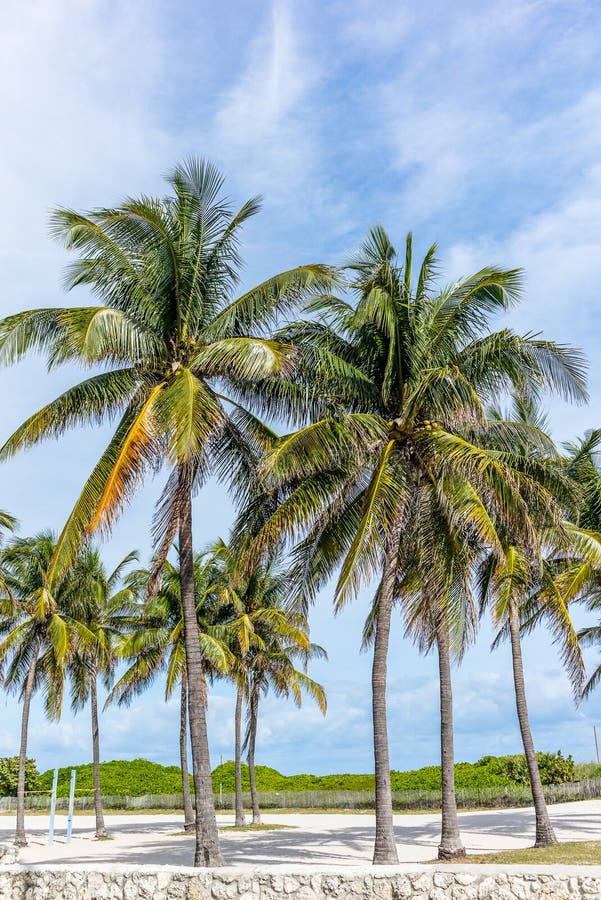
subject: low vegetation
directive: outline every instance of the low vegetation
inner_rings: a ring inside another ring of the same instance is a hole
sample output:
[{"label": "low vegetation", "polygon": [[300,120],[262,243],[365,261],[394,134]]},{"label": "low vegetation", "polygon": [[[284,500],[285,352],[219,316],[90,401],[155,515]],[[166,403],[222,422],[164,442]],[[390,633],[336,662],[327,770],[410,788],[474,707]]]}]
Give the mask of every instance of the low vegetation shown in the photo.
[{"label": "low vegetation", "polygon": [[599,865],[601,858],[601,841],[575,841],[571,842],[561,842],[548,847],[536,848],[531,847],[527,848],[467,856],[450,862],[481,864],[554,864],[577,865]]},{"label": "low vegetation", "polygon": [[[181,794],[181,772],[179,766],[165,766],[142,759],[106,761],[100,765],[104,796],[123,796],[166,795]],[[286,776],[270,766],[256,766],[257,790],[267,792],[337,791],[374,791],[374,776],[367,774],[343,774],[321,775],[301,774]],[[457,763],[455,769],[457,790],[467,790],[475,788],[509,787],[528,783],[524,756],[487,756],[474,763]],[[571,756],[564,757],[560,751],[556,753],[538,753],[538,760],[543,784],[561,784],[582,779],[601,776],[601,767],[590,764],[575,764]],[[408,771],[391,771],[392,791],[439,791],[441,787],[441,771],[439,765]],[[213,769],[213,787],[215,792],[234,793],[234,763],[229,761]],[[16,760],[0,760],[0,785],[5,795],[14,795],[16,788]],[[77,796],[93,793],[93,766],[89,764],[77,766]],[[28,790],[51,790],[53,770],[49,770],[38,776],[32,759],[28,766],[30,780]],[[59,769],[58,797],[68,797],[71,766]],[[242,788],[248,792],[250,787],[248,766],[242,765]],[[2,780],[4,771],[13,772],[13,778]]]},{"label": "low vegetation", "polygon": [[[142,759],[134,760],[116,760],[101,763],[100,770],[104,796],[130,796],[134,797],[152,794],[171,795],[182,793],[181,769],[177,766],[165,766]],[[71,769],[76,768],[76,788],[78,796],[93,793],[93,764],[86,764],[73,767],[59,768],[57,797],[68,797]],[[48,770],[39,777],[40,788],[50,790],[52,785],[53,770]]]}]

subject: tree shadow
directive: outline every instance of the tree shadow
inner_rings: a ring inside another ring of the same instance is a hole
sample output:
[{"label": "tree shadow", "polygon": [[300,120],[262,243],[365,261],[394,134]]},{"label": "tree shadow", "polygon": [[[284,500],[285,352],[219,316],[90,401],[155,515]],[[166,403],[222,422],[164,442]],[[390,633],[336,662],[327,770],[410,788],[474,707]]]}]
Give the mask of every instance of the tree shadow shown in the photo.
[{"label": "tree shadow", "polygon": [[[373,817],[361,824],[354,817],[348,826],[341,825],[339,819],[329,827],[325,818],[302,827],[264,832],[220,832],[226,864],[236,866],[289,864],[294,865],[340,866],[370,864],[374,837]],[[57,836],[51,858],[45,851],[44,860],[36,861],[34,852],[31,865],[91,864],[124,864],[192,866],[194,851],[194,836],[178,834],[179,825],[172,820],[153,824],[120,823],[111,829],[116,840],[98,843],[92,840],[93,833],[88,826],[74,829],[74,844],[67,848],[62,834]],[[460,826],[466,850],[474,852],[530,845],[534,838],[534,811],[530,808],[460,813]],[[401,860],[408,862],[418,862],[435,858],[440,836],[440,816],[398,816],[395,821],[395,834]],[[601,802],[597,810],[588,808],[580,814],[576,804],[566,808],[550,808],[551,816],[560,840],[598,838],[601,827]],[[47,831],[30,832],[31,849],[47,844]]]}]

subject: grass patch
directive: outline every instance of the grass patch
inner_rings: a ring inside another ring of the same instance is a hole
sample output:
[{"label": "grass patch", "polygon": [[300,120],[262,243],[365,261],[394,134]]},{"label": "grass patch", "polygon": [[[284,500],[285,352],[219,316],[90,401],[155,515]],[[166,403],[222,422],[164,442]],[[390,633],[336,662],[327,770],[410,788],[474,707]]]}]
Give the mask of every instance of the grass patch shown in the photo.
[{"label": "grass patch", "polygon": [[550,847],[509,850],[468,856],[450,862],[458,864],[539,864],[592,865],[601,865],[601,841],[574,841],[572,842],[561,842]]}]

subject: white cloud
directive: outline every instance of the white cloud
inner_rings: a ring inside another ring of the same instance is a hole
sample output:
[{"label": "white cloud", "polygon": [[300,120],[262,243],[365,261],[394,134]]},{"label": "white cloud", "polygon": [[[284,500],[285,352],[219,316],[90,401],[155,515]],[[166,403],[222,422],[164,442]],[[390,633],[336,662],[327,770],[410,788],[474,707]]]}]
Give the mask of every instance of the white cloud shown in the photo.
[{"label": "white cloud", "polygon": [[601,279],[601,165],[596,165],[584,173],[579,183],[553,204],[519,224],[515,230],[498,240],[486,237],[453,245],[445,256],[449,272],[453,277],[473,271],[488,263],[522,267],[525,272],[525,294],[523,302],[505,320],[519,331],[542,331],[545,337],[564,343],[570,343],[583,348],[591,363],[590,380],[591,404],[585,407],[567,407],[557,401],[552,401],[553,419],[558,435],[566,439],[591,427],[597,427],[601,400],[601,374],[596,364],[600,337],[598,285]]},{"label": "white cloud", "polygon": [[[273,0],[269,13],[252,35],[242,70],[234,73],[231,83],[218,100],[218,108],[208,130],[201,131],[202,141],[247,197],[252,191],[264,195],[266,208],[258,227],[262,244],[253,248],[255,257],[272,259],[274,243],[278,244],[281,258],[298,265],[298,254],[307,242],[316,247],[319,259],[334,238],[347,232],[352,203],[348,192],[335,189],[336,173],[330,169],[332,149],[325,136],[325,126],[330,115],[328,93],[329,79],[335,66],[315,52],[318,24],[302,17],[290,0]],[[289,246],[295,240],[297,247]]]},{"label": "white cloud", "polygon": [[169,140],[158,124],[154,103],[162,65],[161,43],[156,36],[155,6],[149,3],[115,1],[109,12],[99,0],[42,0],[28,5],[10,4],[3,9],[3,26],[0,35],[0,97],[4,124],[0,160],[0,192],[4,201],[0,227],[5,284],[11,284],[10,294],[3,293],[3,307],[13,309],[54,299],[58,291],[60,254],[47,237],[47,210],[54,205],[107,205],[128,191],[157,181],[166,159]]},{"label": "white cloud", "polygon": [[341,32],[345,41],[360,52],[378,56],[392,52],[407,35],[415,21],[415,14],[408,7],[403,8],[397,3],[384,3],[377,10],[371,0],[360,0],[355,3],[334,4],[334,11],[337,22],[341,22]]},{"label": "white cloud", "polygon": [[[598,74],[591,42],[591,26],[586,6],[549,5],[517,0],[486,5],[465,3],[461,9],[429,2],[397,38],[395,64],[382,66],[378,88],[367,78],[362,95],[372,134],[378,133],[378,141],[388,145],[390,163],[402,179],[389,182],[380,202],[390,216],[414,222],[447,213],[449,228],[498,230],[500,223],[540,208],[539,188],[546,202],[550,193],[562,195],[565,180],[578,178],[579,170],[597,158],[600,143]],[[367,51],[372,33],[367,21],[363,49]],[[561,24],[564,14],[571,22],[568,30]],[[356,22],[356,14],[352,6],[349,21]],[[378,26],[388,19],[373,17]]]},{"label": "white cloud", "polygon": [[213,139],[221,157],[237,166],[242,164],[246,184],[257,191],[273,185],[294,187],[315,166],[315,151],[309,117],[309,95],[317,76],[315,64],[301,48],[299,40],[301,30],[293,20],[290,5],[284,0],[277,0],[272,5],[270,17],[252,44],[248,64],[224,97],[215,119]]}]

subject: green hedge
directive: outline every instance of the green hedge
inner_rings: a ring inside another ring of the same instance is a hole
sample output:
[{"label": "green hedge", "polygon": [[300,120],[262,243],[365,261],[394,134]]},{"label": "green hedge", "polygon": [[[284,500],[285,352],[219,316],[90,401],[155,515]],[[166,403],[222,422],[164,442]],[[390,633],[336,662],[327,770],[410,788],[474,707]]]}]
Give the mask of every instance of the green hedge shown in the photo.
[{"label": "green hedge", "polygon": [[[103,796],[141,796],[147,794],[180,794],[182,790],[181,781],[181,769],[177,766],[165,766],[142,759],[134,760],[117,760],[101,763],[101,785]],[[57,797],[68,797],[69,791],[71,768],[76,768],[76,789],[77,795],[93,792],[93,768],[92,763],[71,767],[59,768],[59,775]],[[50,790],[52,785],[53,770],[48,770],[39,777],[40,788]]]},{"label": "green hedge", "polygon": [[[143,759],[129,761],[112,761],[101,764],[102,793],[106,796],[141,796],[147,794],[181,794],[181,778],[179,766],[166,767]],[[305,791],[334,790],[365,791],[374,789],[374,776],[366,774],[338,774],[319,776],[308,774],[285,776],[272,767],[256,766],[257,788],[261,791]],[[528,782],[524,756],[511,756],[499,757],[487,756],[475,763],[458,763],[455,768],[456,786],[458,790],[519,785]],[[439,791],[441,786],[440,766],[430,766],[406,772],[391,771],[392,791]],[[577,777],[572,756],[565,757],[559,752],[555,754],[539,753],[538,758],[543,784],[559,784],[572,781]],[[226,793],[234,791],[234,762],[229,761],[213,770],[213,786],[216,793],[220,789]],[[93,791],[92,764],[76,766],[78,794]],[[59,797],[68,796],[70,773],[70,766],[59,770]],[[52,769],[39,776],[39,789],[51,789]],[[243,790],[249,791],[248,767],[243,765],[242,770]]]},{"label": "green hedge", "polygon": [[[319,776],[307,774],[284,776],[273,768],[256,766],[258,790],[269,791],[348,790],[352,791],[373,790],[375,786],[374,776],[366,774],[343,774]],[[491,787],[502,787],[526,783],[527,773],[525,758],[521,756],[494,757],[489,755],[475,763],[458,763],[455,767],[456,789],[465,789]],[[392,791],[420,790],[437,791],[441,789],[441,771],[438,765],[404,772],[391,770]],[[564,758],[559,750],[557,754],[538,753],[538,758],[543,784],[559,784],[574,780],[574,763],[571,756]],[[234,763],[230,761],[216,768],[213,773],[214,789],[218,790],[220,782],[224,792],[234,792]],[[249,790],[248,769],[243,765],[243,790]]]}]

